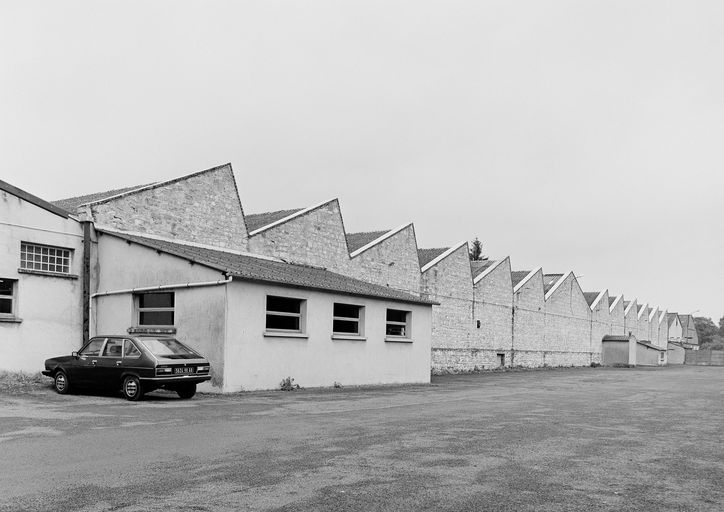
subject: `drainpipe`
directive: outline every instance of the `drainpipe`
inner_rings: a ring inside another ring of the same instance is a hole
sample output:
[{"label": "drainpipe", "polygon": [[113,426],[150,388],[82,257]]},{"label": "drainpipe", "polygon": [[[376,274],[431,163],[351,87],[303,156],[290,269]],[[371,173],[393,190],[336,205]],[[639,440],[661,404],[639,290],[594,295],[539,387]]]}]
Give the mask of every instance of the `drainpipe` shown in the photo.
[{"label": "drainpipe", "polygon": [[91,245],[90,232],[91,221],[82,221],[83,231],[83,254],[81,274],[82,278],[82,302],[83,306],[82,317],[82,330],[83,342],[82,347],[89,339],[90,317],[90,277]]},{"label": "drainpipe", "polygon": [[229,283],[233,280],[233,276],[229,275],[226,279],[222,280],[201,282],[151,286],[116,290],[95,293],[91,295],[88,301],[89,324],[89,337],[93,337],[90,331],[92,324],[92,309],[93,299],[100,296],[104,296],[125,294],[141,292],[157,291],[161,290],[178,289],[224,285]]}]

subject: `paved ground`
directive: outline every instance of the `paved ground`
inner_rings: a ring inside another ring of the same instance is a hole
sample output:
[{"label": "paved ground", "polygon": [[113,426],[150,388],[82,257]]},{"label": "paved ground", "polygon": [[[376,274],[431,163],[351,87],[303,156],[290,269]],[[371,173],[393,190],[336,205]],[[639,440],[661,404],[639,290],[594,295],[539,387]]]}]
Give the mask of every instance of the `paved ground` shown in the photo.
[{"label": "paved ground", "polygon": [[184,401],[159,393],[138,404],[107,396],[58,396],[48,389],[21,395],[0,395],[0,510],[83,510],[87,511],[210,510],[451,510],[724,510],[724,367],[673,367],[661,369],[584,369],[494,373],[436,378],[431,386],[358,390],[339,390],[255,393],[220,397],[207,395]]}]

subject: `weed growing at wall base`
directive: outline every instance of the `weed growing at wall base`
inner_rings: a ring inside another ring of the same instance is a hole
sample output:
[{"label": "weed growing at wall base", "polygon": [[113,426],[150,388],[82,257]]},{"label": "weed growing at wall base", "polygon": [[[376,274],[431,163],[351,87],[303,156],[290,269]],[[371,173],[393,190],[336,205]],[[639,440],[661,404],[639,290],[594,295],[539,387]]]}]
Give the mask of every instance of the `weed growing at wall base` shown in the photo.
[{"label": "weed growing at wall base", "polygon": [[283,391],[293,391],[301,388],[298,384],[294,383],[294,379],[290,377],[283,378],[280,384],[280,389]]}]

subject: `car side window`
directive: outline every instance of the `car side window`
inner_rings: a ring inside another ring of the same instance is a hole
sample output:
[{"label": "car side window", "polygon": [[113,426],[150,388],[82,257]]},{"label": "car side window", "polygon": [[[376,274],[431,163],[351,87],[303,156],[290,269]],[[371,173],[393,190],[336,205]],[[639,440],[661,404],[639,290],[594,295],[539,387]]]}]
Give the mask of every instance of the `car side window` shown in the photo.
[{"label": "car side window", "polygon": [[134,344],[131,340],[125,339],[124,342],[124,357],[134,358],[135,357],[140,357],[141,354],[138,348]]},{"label": "car side window", "polygon": [[106,338],[97,338],[92,340],[80,351],[80,355],[85,356],[96,356],[100,355],[101,349]]},{"label": "car side window", "polygon": [[122,353],[123,339],[117,339],[109,338],[106,344],[105,348],[103,352],[103,356],[108,357],[121,357]]}]

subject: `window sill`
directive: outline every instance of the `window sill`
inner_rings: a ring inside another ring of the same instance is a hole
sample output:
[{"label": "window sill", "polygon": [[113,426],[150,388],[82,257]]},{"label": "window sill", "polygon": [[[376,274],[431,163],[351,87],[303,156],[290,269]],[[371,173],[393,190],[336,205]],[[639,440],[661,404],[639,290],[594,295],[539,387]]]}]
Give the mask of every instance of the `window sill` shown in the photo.
[{"label": "window sill", "polygon": [[142,334],[161,335],[176,334],[177,330],[174,326],[162,327],[155,327],[136,326],[130,327],[126,331],[130,334]]},{"label": "window sill", "polygon": [[0,323],[21,323],[23,320],[20,318],[12,316],[0,316]]},{"label": "window sill", "polygon": [[332,340],[339,340],[360,341],[366,341],[367,338],[363,336],[355,335],[333,334],[331,337]]},{"label": "window sill", "polygon": [[387,336],[389,337],[385,337],[385,342],[398,343],[413,343],[413,340],[409,338],[397,337],[391,337]]},{"label": "window sill", "polygon": [[308,335],[304,333],[286,332],[281,332],[265,331],[263,334],[264,337],[290,338],[308,339]]},{"label": "window sill", "polygon": [[43,271],[27,269],[19,268],[17,273],[36,275],[61,278],[68,279],[72,279],[76,280],[79,279],[79,276],[74,274],[67,274],[52,272]]}]

